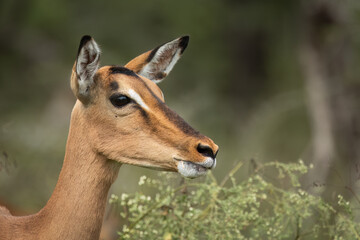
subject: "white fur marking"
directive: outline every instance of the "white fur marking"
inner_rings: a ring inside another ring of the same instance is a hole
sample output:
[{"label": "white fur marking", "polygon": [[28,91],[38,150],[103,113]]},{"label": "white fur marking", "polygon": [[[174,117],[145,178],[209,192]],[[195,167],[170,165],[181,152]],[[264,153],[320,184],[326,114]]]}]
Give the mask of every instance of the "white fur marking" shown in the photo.
[{"label": "white fur marking", "polygon": [[195,178],[206,174],[207,173],[207,169],[197,165],[193,164],[189,162],[181,161],[179,161],[177,165],[178,171],[182,176],[189,178]]},{"label": "white fur marking", "polygon": [[216,159],[210,158],[212,157],[208,157],[205,159],[206,160],[200,163],[197,163],[197,164],[207,168],[212,168],[216,167],[214,166],[216,163]]},{"label": "white fur marking", "polygon": [[[160,91],[163,99],[165,103],[165,99],[164,95],[162,91]],[[155,81],[155,83],[156,83],[156,82]]]},{"label": "white fur marking", "polygon": [[141,106],[145,109],[149,111],[150,110],[149,108],[144,102],[138,93],[136,93],[133,89],[129,89],[128,92],[129,96],[134,100]]}]

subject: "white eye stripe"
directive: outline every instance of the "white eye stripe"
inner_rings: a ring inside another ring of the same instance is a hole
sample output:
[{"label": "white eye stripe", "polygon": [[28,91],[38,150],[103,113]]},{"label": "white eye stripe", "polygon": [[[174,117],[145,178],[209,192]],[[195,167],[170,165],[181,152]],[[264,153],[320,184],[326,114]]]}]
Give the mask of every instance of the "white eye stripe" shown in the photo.
[{"label": "white eye stripe", "polygon": [[129,89],[128,92],[129,96],[140,105],[140,106],[149,111],[150,110],[149,108],[144,102],[138,93],[136,93],[133,89]]}]

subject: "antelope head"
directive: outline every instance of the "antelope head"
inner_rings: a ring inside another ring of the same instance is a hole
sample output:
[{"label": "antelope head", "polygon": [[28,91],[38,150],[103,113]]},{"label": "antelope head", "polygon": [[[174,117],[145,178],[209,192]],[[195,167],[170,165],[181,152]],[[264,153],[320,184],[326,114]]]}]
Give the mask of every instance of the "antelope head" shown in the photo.
[{"label": "antelope head", "polygon": [[91,36],[84,36],[80,43],[77,59],[74,65],[71,80],[71,88],[78,100],[73,110],[72,118],[78,118],[80,123],[76,127],[83,129],[83,134],[95,152],[104,156],[109,160],[151,168],[170,171],[176,171],[186,177],[194,178],[203,175],[210,169],[215,167],[218,147],[212,140],[195,130],[165,104],[163,93],[157,85],[161,81],[167,76],[181,56],[187,46],[189,37],[185,36],[174,40],[142,54],[132,60],[124,66],[107,66],[99,67],[100,48]]}]

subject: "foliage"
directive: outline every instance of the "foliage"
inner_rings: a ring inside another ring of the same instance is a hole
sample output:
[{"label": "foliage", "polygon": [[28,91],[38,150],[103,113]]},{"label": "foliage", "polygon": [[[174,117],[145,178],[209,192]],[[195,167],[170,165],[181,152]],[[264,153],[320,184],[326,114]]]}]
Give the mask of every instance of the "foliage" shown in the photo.
[{"label": "foliage", "polygon": [[[228,174],[222,182],[218,183],[211,173],[201,180],[195,180],[181,179],[180,186],[177,175],[167,173],[162,175],[160,179],[151,179],[143,175],[139,181],[139,185],[144,185],[155,189],[157,193],[153,196],[138,192],[132,195],[123,194],[119,197],[113,194],[109,202],[120,208],[120,214],[127,222],[118,233],[121,239],[212,239],[359,239],[360,224],[354,220],[351,205],[340,196],[337,206],[332,206],[324,201],[319,197],[311,195],[302,189],[299,182],[299,177],[307,172],[308,168],[300,161],[297,163],[285,164],[278,162],[268,163],[257,167],[252,175],[244,181],[237,182],[233,174],[243,165],[242,161]],[[276,179],[266,180],[266,173],[277,173]]]}]

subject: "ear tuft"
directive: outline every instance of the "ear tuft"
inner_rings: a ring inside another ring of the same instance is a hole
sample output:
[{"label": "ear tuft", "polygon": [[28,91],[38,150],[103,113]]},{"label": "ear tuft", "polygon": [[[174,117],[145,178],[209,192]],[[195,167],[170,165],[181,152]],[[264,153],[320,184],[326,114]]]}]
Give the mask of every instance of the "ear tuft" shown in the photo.
[{"label": "ear tuft", "polygon": [[187,46],[189,41],[189,36],[184,36],[164,44],[158,47],[139,56],[132,60],[124,66],[132,70],[136,73],[153,81],[157,83],[161,82],[170,72],[174,66],[180,58]]},{"label": "ear tuft", "polygon": [[77,98],[84,103],[89,101],[90,95],[90,90],[92,86],[93,88],[94,82],[94,77],[99,67],[100,53],[100,48],[91,36],[85,35],[81,39],[78,51],[77,59],[75,65],[75,72],[76,76],[72,83],[71,82],[72,89]]}]

